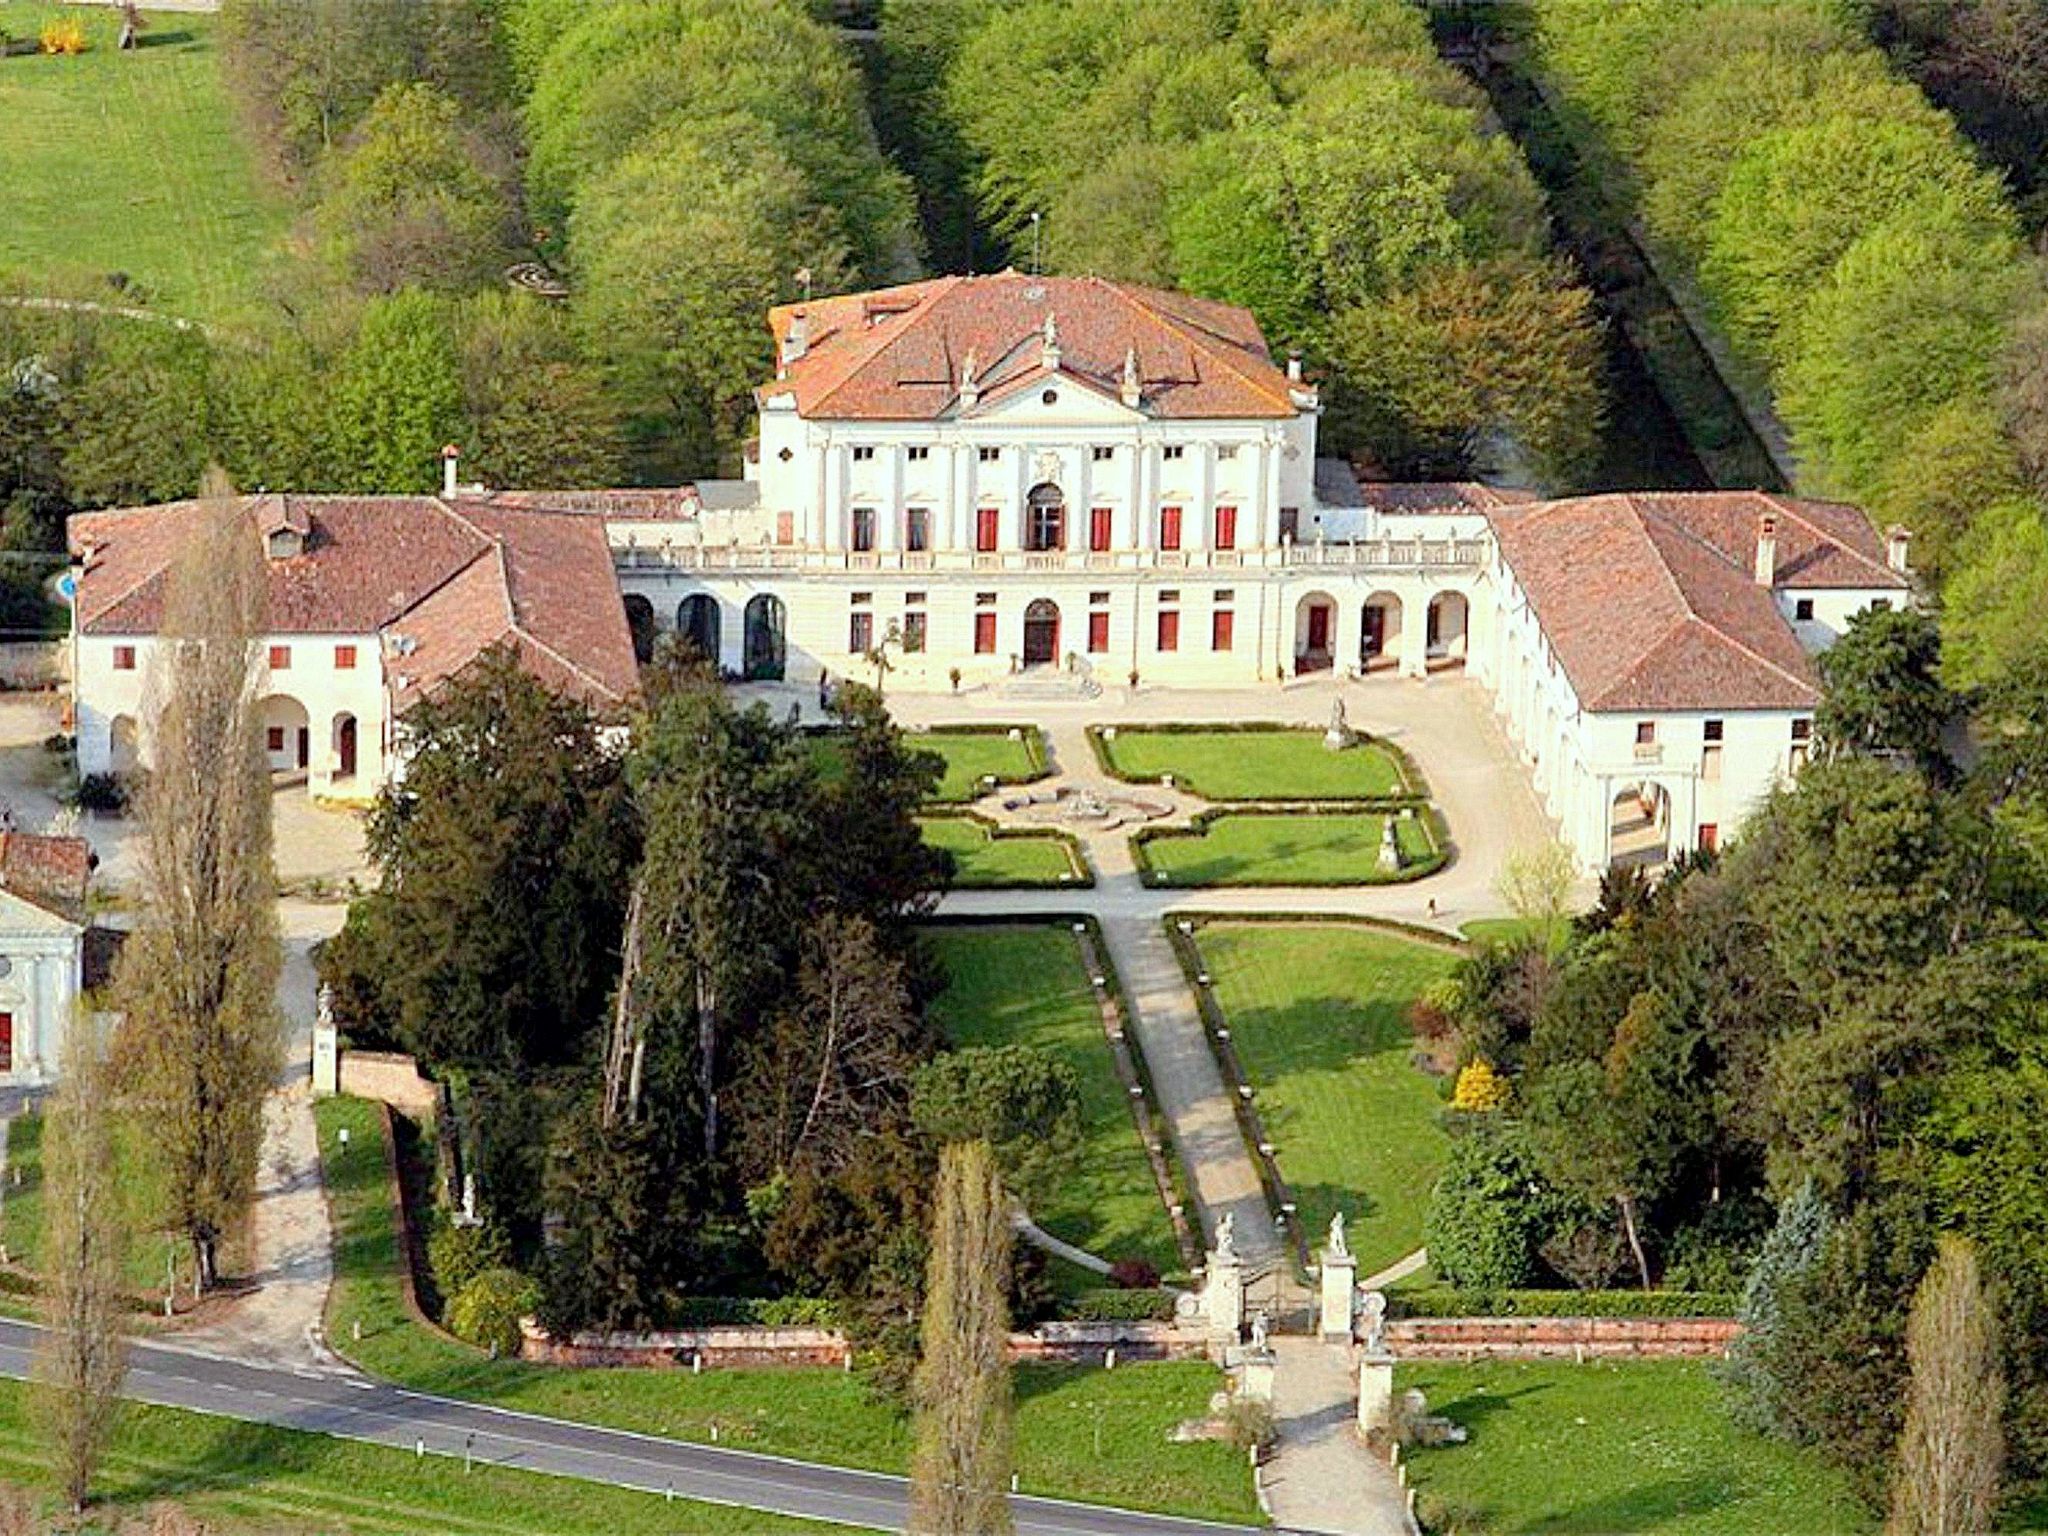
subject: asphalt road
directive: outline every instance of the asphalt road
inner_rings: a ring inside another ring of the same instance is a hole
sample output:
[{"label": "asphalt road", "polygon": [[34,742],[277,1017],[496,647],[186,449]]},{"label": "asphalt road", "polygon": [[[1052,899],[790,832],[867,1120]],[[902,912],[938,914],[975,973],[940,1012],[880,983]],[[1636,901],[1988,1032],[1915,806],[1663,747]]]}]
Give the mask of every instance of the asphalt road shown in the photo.
[{"label": "asphalt road", "polygon": [[[907,1485],[900,1478],[572,1423],[408,1391],[352,1374],[257,1366],[139,1341],[132,1350],[125,1394],[140,1401],[450,1457],[564,1476],[649,1492],[889,1531],[904,1529]],[[1241,1536],[1247,1528],[1021,1496],[1013,1501],[1018,1536]],[[0,1377],[27,1378],[39,1327],[0,1318]]]}]

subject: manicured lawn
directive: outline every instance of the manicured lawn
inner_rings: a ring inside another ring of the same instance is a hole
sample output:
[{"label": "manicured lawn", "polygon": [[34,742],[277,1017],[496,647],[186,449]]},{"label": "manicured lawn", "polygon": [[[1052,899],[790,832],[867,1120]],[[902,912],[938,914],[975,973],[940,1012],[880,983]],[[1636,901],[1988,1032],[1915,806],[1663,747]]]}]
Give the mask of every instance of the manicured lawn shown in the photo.
[{"label": "manicured lawn", "polygon": [[[1104,1035],[1093,990],[1071,931],[1056,925],[1022,925],[1014,927],[935,927],[926,933],[952,983],[934,1004],[937,1021],[949,1039],[960,1045],[1032,1044],[1057,1052],[1072,1064],[1080,1081],[1086,1138],[1083,1152],[1066,1186],[1053,1201],[1032,1213],[1054,1235],[1110,1260],[1128,1255],[1145,1257],[1164,1274],[1180,1268],[1178,1252]],[[1104,1282],[1055,1263],[1055,1280],[1088,1287]]]},{"label": "manicured lawn", "polygon": [[1322,730],[1277,727],[1269,730],[1199,731],[1118,728],[1114,738],[1100,742],[1115,772],[1127,777],[1153,781],[1170,772],[1181,786],[1210,800],[1360,799],[1409,793],[1395,754],[1377,743],[1365,742],[1335,753],[1324,747]]},{"label": "manicured lawn", "polygon": [[1179,886],[1371,884],[1406,877],[1415,866],[1438,856],[1423,817],[1396,818],[1396,836],[1405,861],[1403,876],[1381,874],[1378,859],[1385,816],[1374,812],[1284,813],[1224,812],[1193,832],[1165,832],[1136,844],[1142,866],[1150,866],[1147,883]]},{"label": "manicured lawn", "polygon": [[953,853],[956,864],[954,882],[956,888],[1034,886],[1047,887],[1076,886],[1082,883],[1076,856],[1067,840],[1055,834],[994,836],[992,827],[969,816],[929,816],[920,820],[925,842]]},{"label": "manicured lawn", "polygon": [[940,755],[946,770],[933,799],[941,802],[964,803],[980,797],[985,791],[982,779],[990,775],[1005,783],[1023,781],[1039,775],[1045,764],[1036,727],[1024,726],[1021,739],[1012,740],[1006,731],[950,731],[943,729],[908,734],[908,745]]},{"label": "manicured lawn", "polygon": [[1432,1409],[1469,1427],[1468,1444],[1413,1451],[1408,1464],[1428,1528],[1494,1536],[1516,1533],[1629,1533],[1633,1536],[1817,1536],[1875,1530],[1876,1522],[1848,1491],[1844,1480],[1803,1450],[1741,1430],[1728,1419],[1703,1362],[1594,1364],[1506,1362],[1467,1366],[1420,1364],[1399,1371],[1397,1386],[1422,1388]]},{"label": "manicured lawn", "polygon": [[1412,998],[1456,963],[1452,952],[1369,928],[1342,924],[1218,923],[1197,930],[1198,945],[1286,1181],[1291,1185],[1312,1248],[1321,1241],[1333,1213],[1344,1210],[1362,1277],[1420,1247],[1427,1201],[1447,1151],[1437,1083],[1410,1064],[1412,1040],[1405,1013]]},{"label": "manicured lawn", "polygon": [[82,18],[93,41],[91,51],[75,57],[0,57],[0,168],[4,168],[4,215],[0,215],[0,271],[40,284],[126,273],[142,290],[150,307],[199,319],[230,318],[254,298],[263,266],[285,235],[289,214],[283,196],[264,184],[234,117],[219,71],[215,20],[207,15],[152,13],[140,49],[126,55],[115,50],[119,12],[107,7],[61,8],[35,0],[0,0],[0,33],[34,37],[45,20],[60,14]]},{"label": "manicured lawn", "polygon": [[[342,1098],[317,1105],[327,1180],[337,1225],[336,1274],[326,1316],[329,1340],[365,1369],[417,1389],[689,1441],[708,1442],[716,1426],[720,1443],[821,1462],[899,1472],[908,1465],[908,1421],[855,1374],[819,1369],[713,1371],[700,1376],[676,1370],[558,1368],[489,1359],[417,1323],[404,1307],[389,1182],[375,1104]],[[1202,1415],[1220,1377],[1202,1362],[1094,1370],[1049,1368],[1018,1371],[1018,1465],[1025,1490],[1245,1522],[1258,1519],[1247,1470],[1238,1454],[1222,1444],[1169,1445],[1167,1437],[1175,1423]],[[1102,1455],[1095,1455],[1094,1423],[1103,1421]],[[348,1148],[340,1148],[336,1133],[344,1124],[352,1130]],[[553,1529],[605,1529],[558,1520]]]},{"label": "manicured lawn", "polygon": [[[132,1120],[120,1120],[116,1129],[116,1156],[123,1173],[121,1187],[131,1232],[126,1263],[127,1284],[135,1290],[161,1295],[166,1273],[166,1255],[171,1249],[159,1225],[164,1206],[161,1177],[147,1153],[147,1126]],[[7,1174],[0,1195],[0,1237],[12,1262],[34,1273],[40,1269],[45,1216],[42,1146],[44,1121],[40,1112],[17,1116],[8,1127]],[[188,1275],[188,1254],[181,1243],[175,1249],[181,1278]]]},{"label": "manicured lawn", "polygon": [[[145,1527],[151,1511],[166,1500],[207,1523],[208,1530],[283,1532],[347,1532],[357,1536],[413,1536],[426,1531],[494,1536],[551,1536],[564,1531],[603,1531],[609,1536],[668,1536],[683,1530],[708,1536],[826,1536],[842,1527],[611,1488],[519,1470],[480,1465],[466,1477],[458,1464],[436,1457],[422,1461],[405,1451],[170,1409],[132,1405],[124,1410],[94,1490],[98,1509]],[[27,1386],[0,1380],[0,1485],[22,1489],[56,1512],[44,1445],[34,1429]]]}]

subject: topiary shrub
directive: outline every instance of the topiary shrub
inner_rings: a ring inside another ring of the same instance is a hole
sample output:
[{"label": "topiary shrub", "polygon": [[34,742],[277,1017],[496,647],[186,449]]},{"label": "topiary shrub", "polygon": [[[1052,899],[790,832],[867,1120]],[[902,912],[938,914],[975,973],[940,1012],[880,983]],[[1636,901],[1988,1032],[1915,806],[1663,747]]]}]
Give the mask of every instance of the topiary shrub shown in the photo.
[{"label": "topiary shrub", "polygon": [[464,1290],[479,1274],[492,1269],[509,1268],[511,1260],[510,1247],[501,1231],[490,1224],[459,1225],[453,1222],[443,1222],[429,1237],[427,1255],[437,1291],[443,1298],[452,1298]]},{"label": "topiary shrub", "polygon": [[527,1277],[509,1268],[492,1268],[475,1275],[448,1304],[444,1323],[455,1336],[499,1356],[516,1356],[521,1342],[520,1321],[534,1310],[540,1301],[539,1287]]}]

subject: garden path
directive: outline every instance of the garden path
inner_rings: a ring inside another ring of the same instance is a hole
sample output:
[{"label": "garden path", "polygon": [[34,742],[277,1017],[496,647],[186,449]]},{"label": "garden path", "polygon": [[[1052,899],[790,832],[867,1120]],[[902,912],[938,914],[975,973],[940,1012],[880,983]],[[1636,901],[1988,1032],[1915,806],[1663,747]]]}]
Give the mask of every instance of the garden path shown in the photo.
[{"label": "garden path", "polygon": [[1349,1346],[1333,1346],[1312,1338],[1277,1336],[1270,1341],[1276,1356],[1274,1388],[1275,1449],[1263,1480],[1276,1527],[1287,1532],[1336,1533],[1340,1536],[1412,1536],[1405,1495],[1386,1461],[1361,1441],[1355,1428],[1357,1383]]}]

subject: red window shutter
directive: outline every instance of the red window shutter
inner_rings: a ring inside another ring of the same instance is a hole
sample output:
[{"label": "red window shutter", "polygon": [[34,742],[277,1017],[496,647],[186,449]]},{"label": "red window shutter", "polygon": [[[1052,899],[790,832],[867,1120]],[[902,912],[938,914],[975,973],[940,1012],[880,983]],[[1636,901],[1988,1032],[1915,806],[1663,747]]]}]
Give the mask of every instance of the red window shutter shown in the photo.
[{"label": "red window shutter", "polygon": [[113,648],[113,666],[115,670],[131,671],[136,669],[136,647],[121,644]]},{"label": "red window shutter", "polygon": [[291,667],[291,649],[289,645],[271,645],[268,649],[268,665],[271,670],[285,670]]},{"label": "red window shutter", "polygon": [[1088,651],[1092,654],[1103,654],[1109,650],[1109,614],[1105,612],[1091,612],[1088,617]]},{"label": "red window shutter", "polygon": [[1181,509],[1177,507],[1162,507],[1160,515],[1160,549],[1167,551],[1178,551],[1181,547]]},{"label": "red window shutter", "polygon": [[993,552],[997,549],[998,526],[998,511],[993,508],[980,508],[976,514],[976,549],[980,552]]},{"label": "red window shutter", "polygon": [[1236,523],[1237,509],[1233,506],[1218,506],[1215,512],[1215,547],[1220,550],[1233,550],[1236,546]]},{"label": "red window shutter", "polygon": [[974,617],[974,650],[976,654],[993,654],[996,648],[997,616],[992,612],[977,612]]},{"label": "red window shutter", "polygon": [[794,543],[794,513],[787,511],[781,511],[776,514],[776,543],[780,546],[788,546]]},{"label": "red window shutter", "polygon": [[1212,649],[1221,653],[1232,649],[1234,631],[1234,611],[1226,609],[1219,609],[1212,614]]},{"label": "red window shutter", "polygon": [[1176,651],[1178,647],[1179,617],[1178,610],[1160,610],[1158,616],[1157,639],[1157,649],[1162,652]]},{"label": "red window shutter", "polygon": [[1111,549],[1112,526],[1112,513],[1109,507],[1096,507],[1091,510],[1090,549],[1094,552],[1107,552]]},{"label": "red window shutter", "polygon": [[357,660],[357,651],[355,645],[336,645],[334,653],[334,665],[337,670],[351,670],[355,668]]}]

